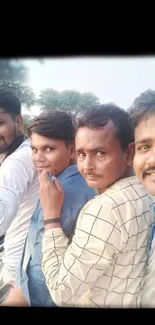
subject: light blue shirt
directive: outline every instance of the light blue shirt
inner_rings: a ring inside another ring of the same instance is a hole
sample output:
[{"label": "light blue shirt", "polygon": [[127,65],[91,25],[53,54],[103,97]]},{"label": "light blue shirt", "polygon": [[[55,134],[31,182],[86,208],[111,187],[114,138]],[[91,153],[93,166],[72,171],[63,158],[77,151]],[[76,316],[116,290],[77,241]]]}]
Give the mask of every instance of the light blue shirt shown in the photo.
[{"label": "light blue shirt", "polygon": [[[152,226],[150,238],[149,243],[149,250],[150,252],[152,247],[152,243],[155,233],[155,223],[153,223]],[[155,218],[155,206],[153,206],[154,216]]]},{"label": "light blue shirt", "polygon": [[[45,278],[41,268],[42,254],[42,249],[41,244],[44,230],[43,215],[42,209],[39,201],[36,208],[31,220],[27,240],[25,245],[17,279],[17,285],[21,287],[23,293],[28,304],[32,306],[44,306],[46,307],[55,306],[52,300],[46,284]],[[62,209],[61,222],[63,230],[66,236],[70,238],[73,234],[76,223],[77,218],[80,211],[83,206],[91,199],[96,195],[96,191],[88,187],[88,186],[85,180],[80,174],[77,169],[76,165],[72,165],[63,171],[58,177],[61,182],[63,186],[65,195],[64,199],[64,203]]]},{"label": "light blue shirt", "polygon": [[[155,222],[153,222],[151,232],[149,243],[149,256],[147,270],[147,276],[146,276],[144,285],[142,293],[141,302],[141,307],[145,308],[146,307],[151,307],[155,308]],[[154,218],[155,220],[155,206],[153,206]]]}]

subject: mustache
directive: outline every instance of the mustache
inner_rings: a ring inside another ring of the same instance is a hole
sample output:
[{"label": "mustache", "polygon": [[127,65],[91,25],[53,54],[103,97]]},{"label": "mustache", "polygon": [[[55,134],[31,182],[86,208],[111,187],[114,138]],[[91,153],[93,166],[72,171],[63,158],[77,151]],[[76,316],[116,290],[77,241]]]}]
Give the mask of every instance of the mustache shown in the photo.
[{"label": "mustache", "polygon": [[92,173],[88,173],[84,174],[86,178],[87,177],[93,176],[94,177],[99,175]]},{"label": "mustache", "polygon": [[142,177],[144,177],[150,172],[155,172],[155,166],[150,166],[147,168],[143,169],[142,173]]}]

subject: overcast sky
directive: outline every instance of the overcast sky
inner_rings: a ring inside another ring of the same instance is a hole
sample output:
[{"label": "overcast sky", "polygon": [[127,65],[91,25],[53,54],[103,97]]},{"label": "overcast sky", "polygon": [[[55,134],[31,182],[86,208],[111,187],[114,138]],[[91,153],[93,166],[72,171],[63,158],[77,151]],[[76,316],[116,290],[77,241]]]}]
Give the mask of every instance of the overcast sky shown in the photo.
[{"label": "overcast sky", "polygon": [[[72,89],[82,92],[92,92],[99,98],[102,103],[113,102],[126,109],[131,105],[136,96],[137,96],[142,92],[150,88],[155,89],[155,57],[149,57],[116,57],[109,57],[75,58],[45,59],[43,63],[39,63],[38,60],[24,60],[24,63],[30,68],[29,73],[29,84],[33,89],[36,94],[39,94],[40,90],[47,88],[52,88],[60,91]],[[31,111],[35,114],[39,113],[38,107],[34,107]]]}]

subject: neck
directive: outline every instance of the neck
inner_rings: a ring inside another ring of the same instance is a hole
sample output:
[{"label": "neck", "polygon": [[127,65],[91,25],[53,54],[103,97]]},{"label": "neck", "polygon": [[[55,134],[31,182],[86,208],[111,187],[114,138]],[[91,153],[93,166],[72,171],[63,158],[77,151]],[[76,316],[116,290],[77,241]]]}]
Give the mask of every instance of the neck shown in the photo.
[{"label": "neck", "polygon": [[136,175],[135,174],[133,169],[134,168],[130,166],[129,168],[128,166],[125,172],[122,176],[119,177],[121,178],[119,178],[112,183],[108,185],[109,186],[103,189],[97,189],[98,194],[102,194],[104,192],[111,186],[116,182],[122,179]]},{"label": "neck", "polygon": [[7,152],[4,153],[4,159],[5,159],[17,149],[22,143],[25,139],[25,135],[22,133],[18,134],[18,135],[14,141],[9,147],[7,151]]},{"label": "neck", "polygon": [[70,161],[69,166],[76,164],[76,159],[75,158],[71,158]]},{"label": "neck", "polygon": [[122,177],[120,178],[125,178],[130,177],[135,175],[134,171],[132,166],[129,166],[126,170]]}]

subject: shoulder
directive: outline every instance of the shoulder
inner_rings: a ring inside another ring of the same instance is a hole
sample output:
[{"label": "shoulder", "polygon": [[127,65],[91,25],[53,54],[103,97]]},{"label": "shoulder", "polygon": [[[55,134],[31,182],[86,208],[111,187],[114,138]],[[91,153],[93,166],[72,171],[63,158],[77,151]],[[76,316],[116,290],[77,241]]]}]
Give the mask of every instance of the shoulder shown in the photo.
[{"label": "shoulder", "polygon": [[96,195],[96,191],[88,186],[85,180],[82,175],[78,172],[66,178],[62,181],[62,185],[63,185],[65,192],[71,192],[72,194],[72,195],[76,193],[78,196],[82,195],[87,194],[91,197],[94,197]]},{"label": "shoulder", "polygon": [[30,146],[30,142],[29,140],[25,140],[20,147],[16,150],[9,156],[5,159],[1,166],[1,174],[11,173],[15,173],[17,170],[17,173],[21,173],[25,175],[28,175],[33,178],[36,174],[36,171],[32,161],[32,151]]},{"label": "shoulder", "polygon": [[7,160],[21,159],[25,157],[27,157],[31,158],[32,154],[32,151],[30,145],[30,140],[26,139],[13,153],[5,160],[9,159]]},{"label": "shoulder", "polygon": [[99,200],[103,202],[107,202],[113,207],[122,204],[126,202],[141,201],[144,197],[148,198],[148,194],[145,188],[144,187],[137,178],[138,177],[132,176],[134,177],[129,177],[118,181],[115,183],[108,189],[102,194],[98,197]]},{"label": "shoulder", "polygon": [[92,189],[90,189],[85,181],[81,175],[77,173],[64,179],[62,183],[64,190],[64,201],[62,209],[62,216],[66,218],[66,214],[69,217],[67,218],[69,222],[72,220],[72,222],[76,219],[81,210],[85,204],[95,196],[96,192]]},{"label": "shoulder", "polygon": [[115,216],[117,218],[121,218],[121,214],[124,220],[129,217],[135,216],[135,212],[139,215],[145,211],[149,210],[149,199],[148,201],[149,196],[146,190],[136,177],[128,177],[130,178],[123,179],[119,181],[114,184],[102,194],[95,197],[94,199],[87,203],[83,209],[84,213],[92,214],[96,216],[99,215],[105,217],[106,214]]},{"label": "shoulder", "polygon": [[9,165],[13,166],[13,165],[17,167],[21,165],[22,164],[26,166],[32,165],[33,166],[32,160],[31,159],[32,155],[32,151],[30,146],[30,142],[29,140],[25,140],[21,145],[20,147],[15,150],[12,154],[5,159],[1,166],[2,168]]}]

